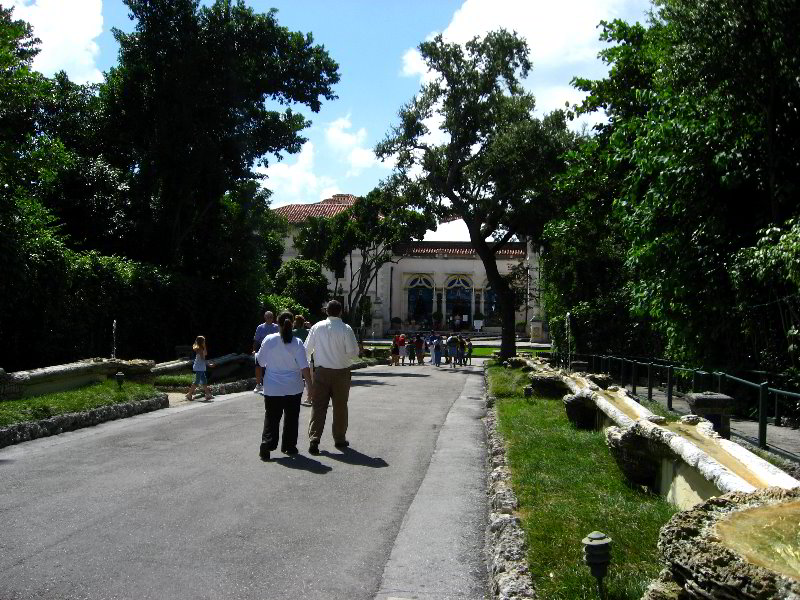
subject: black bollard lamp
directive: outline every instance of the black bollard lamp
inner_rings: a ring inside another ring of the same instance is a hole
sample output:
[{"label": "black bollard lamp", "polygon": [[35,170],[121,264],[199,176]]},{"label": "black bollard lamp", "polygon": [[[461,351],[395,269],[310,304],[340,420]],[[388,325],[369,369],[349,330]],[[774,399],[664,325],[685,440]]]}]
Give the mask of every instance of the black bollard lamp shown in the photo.
[{"label": "black bollard lamp", "polygon": [[604,598],[603,579],[606,575],[611,561],[611,549],[612,539],[602,532],[594,531],[582,540],[584,548],[584,561],[597,581],[600,598]]},{"label": "black bollard lamp", "polygon": [[115,379],[118,385],[119,389],[121,389],[124,381],[125,375],[122,371],[120,371],[115,374]]}]

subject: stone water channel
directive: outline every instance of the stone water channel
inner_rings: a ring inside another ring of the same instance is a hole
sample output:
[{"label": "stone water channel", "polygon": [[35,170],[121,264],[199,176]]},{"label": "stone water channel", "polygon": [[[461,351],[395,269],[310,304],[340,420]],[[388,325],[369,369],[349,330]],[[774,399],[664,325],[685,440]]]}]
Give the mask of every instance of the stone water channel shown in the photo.
[{"label": "stone water channel", "polygon": [[625,390],[612,385],[602,376],[573,373],[554,368],[542,359],[515,358],[509,364],[530,370],[532,392],[551,393],[561,385],[568,417],[578,427],[604,430],[609,449],[622,470],[633,484],[647,487],[681,509],[662,529],[658,548],[666,567],[650,587],[642,600],[667,600],[800,599],[800,481],[741,446],[718,435],[711,422],[696,415],[687,415],[674,422],[652,413]]}]

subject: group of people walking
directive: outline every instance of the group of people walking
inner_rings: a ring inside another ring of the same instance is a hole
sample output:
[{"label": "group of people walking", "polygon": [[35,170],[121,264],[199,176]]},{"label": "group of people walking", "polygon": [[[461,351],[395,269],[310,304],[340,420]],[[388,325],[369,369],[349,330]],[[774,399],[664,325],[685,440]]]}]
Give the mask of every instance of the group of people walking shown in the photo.
[{"label": "group of people walking", "polygon": [[395,366],[400,365],[405,365],[405,359],[409,359],[409,365],[417,364],[422,365],[426,354],[431,353],[431,363],[438,367],[443,363],[450,364],[453,368],[471,363],[473,348],[472,341],[462,335],[452,335],[445,338],[432,331],[427,338],[423,338],[422,333],[406,338],[405,334],[399,334],[394,337],[390,352],[391,364]]},{"label": "group of people walking", "polygon": [[[301,397],[306,389],[311,412],[308,428],[309,454],[318,455],[329,406],[332,406],[332,433],[335,447],[344,448],[350,446],[346,436],[348,427],[348,403],[351,380],[350,364],[360,351],[353,330],[341,320],[342,304],[333,299],[326,306],[327,318],[309,327],[303,316],[284,311],[276,319],[270,310],[265,313],[263,322],[256,329],[253,342],[256,376],[255,392],[264,395],[265,416],[259,452],[260,459],[267,461],[279,445],[283,454],[292,455],[299,453],[297,446]],[[441,336],[432,331],[428,337],[417,334],[407,338],[403,333],[394,337],[391,350],[392,364],[418,364],[423,365],[425,354],[432,354],[431,363],[438,367],[444,362],[453,366],[471,364],[472,341],[461,335]],[[186,399],[191,399],[197,385],[203,385],[206,399],[211,398],[206,375],[208,352],[204,336],[198,336],[193,347],[196,356],[193,367],[195,378]]]},{"label": "group of people walking", "polygon": [[[259,453],[262,460],[267,461],[280,444],[282,453],[293,455],[298,453],[297,445],[301,397],[304,389],[308,390],[311,413],[308,429],[309,443],[309,454],[317,455],[330,404],[333,410],[332,431],[335,447],[344,448],[350,445],[346,435],[348,424],[348,402],[351,379],[350,364],[358,354],[358,345],[352,329],[341,320],[342,304],[333,299],[327,305],[327,319],[320,321],[307,330],[301,325],[302,317],[297,319],[288,311],[280,314],[275,327],[268,327],[271,313],[265,314],[265,323],[259,326],[254,337],[254,353],[257,371],[257,391],[264,395],[265,417]],[[259,343],[258,339],[264,330],[268,330]],[[281,420],[284,428],[280,433]],[[313,372],[309,366],[313,362]]]}]

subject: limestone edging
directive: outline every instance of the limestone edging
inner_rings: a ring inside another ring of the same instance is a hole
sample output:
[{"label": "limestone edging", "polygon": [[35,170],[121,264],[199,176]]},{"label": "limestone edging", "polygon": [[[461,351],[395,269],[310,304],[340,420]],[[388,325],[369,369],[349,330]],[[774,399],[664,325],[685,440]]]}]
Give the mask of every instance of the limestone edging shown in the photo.
[{"label": "limestone edging", "polygon": [[527,562],[527,546],[520,518],[515,513],[518,507],[518,500],[511,486],[511,474],[506,462],[506,443],[496,427],[496,418],[495,400],[488,392],[488,381],[487,372],[484,368],[487,413],[484,419],[487,435],[488,459],[489,463],[487,492],[490,504],[489,521],[486,530],[486,550],[491,593],[491,597],[498,600],[524,600],[536,598]]},{"label": "limestone edging", "polygon": [[101,406],[84,412],[59,414],[49,418],[36,421],[13,424],[7,427],[0,427],[0,448],[27,441],[100,424],[112,420],[129,417],[148,412],[168,407],[168,399],[166,393],[160,393],[153,397],[138,401]]}]

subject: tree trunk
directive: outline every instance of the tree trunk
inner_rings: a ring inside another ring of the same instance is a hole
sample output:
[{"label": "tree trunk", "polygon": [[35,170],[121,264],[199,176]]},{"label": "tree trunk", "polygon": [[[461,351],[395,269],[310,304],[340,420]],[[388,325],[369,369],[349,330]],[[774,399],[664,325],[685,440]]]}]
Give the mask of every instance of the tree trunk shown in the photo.
[{"label": "tree trunk", "polygon": [[501,348],[500,352],[502,361],[517,354],[515,345],[516,339],[516,334],[515,329],[516,323],[513,291],[509,289],[508,294],[498,295],[500,306],[502,319]]},{"label": "tree trunk", "polygon": [[507,281],[500,274],[498,269],[494,250],[483,240],[477,227],[469,228],[473,245],[484,266],[489,284],[495,292],[500,306],[502,321],[501,346],[500,353],[501,361],[516,355],[515,339],[515,317],[514,294]]}]

